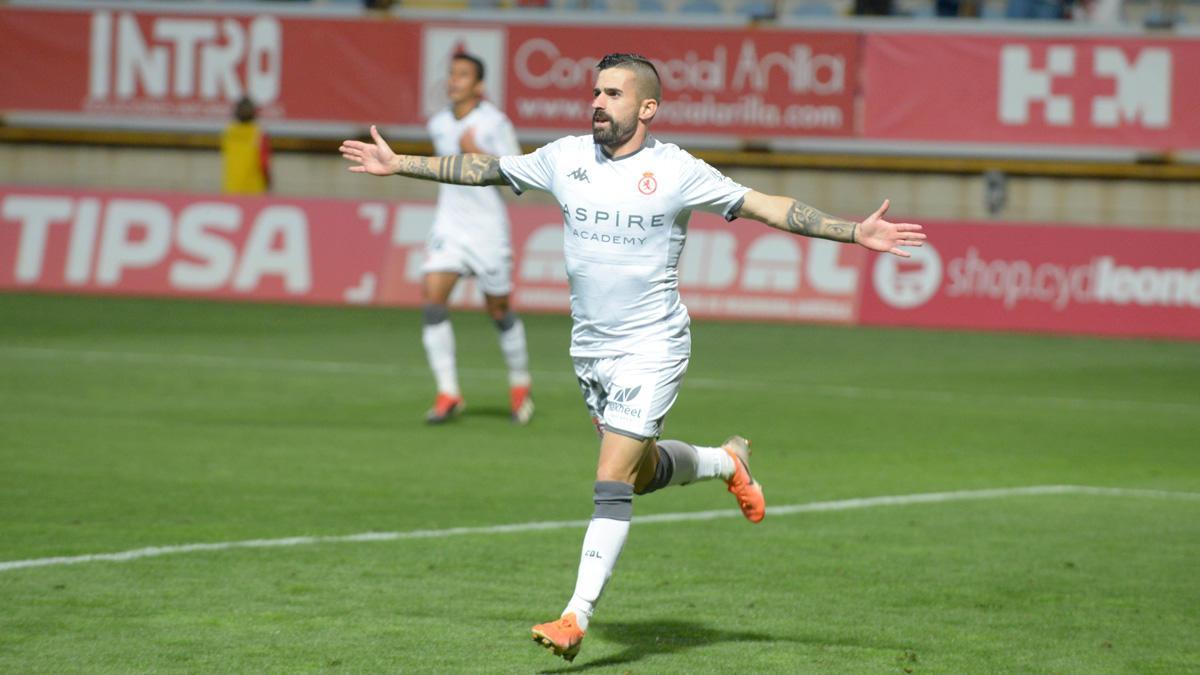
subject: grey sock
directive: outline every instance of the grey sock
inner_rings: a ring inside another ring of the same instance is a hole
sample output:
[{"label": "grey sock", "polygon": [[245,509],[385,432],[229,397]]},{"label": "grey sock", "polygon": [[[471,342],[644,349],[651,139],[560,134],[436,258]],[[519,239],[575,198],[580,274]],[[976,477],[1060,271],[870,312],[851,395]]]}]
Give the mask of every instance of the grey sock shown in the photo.
[{"label": "grey sock", "polygon": [[618,481],[596,481],[594,485],[594,509],[593,518],[601,518],[622,521],[630,521],[632,516],[632,508],[633,488],[631,484]]},{"label": "grey sock", "polygon": [[424,325],[435,325],[440,323],[449,319],[449,311],[446,305],[429,303],[422,306],[422,317]]},{"label": "grey sock", "polygon": [[672,485],[684,485],[695,480],[699,465],[699,456],[694,446],[682,441],[669,439],[657,441],[658,460],[654,477],[641,494],[645,494]]},{"label": "grey sock", "polygon": [[497,329],[502,332],[505,332],[511,329],[515,324],[517,320],[517,316],[512,311],[508,311],[499,319],[493,319],[494,323]]}]

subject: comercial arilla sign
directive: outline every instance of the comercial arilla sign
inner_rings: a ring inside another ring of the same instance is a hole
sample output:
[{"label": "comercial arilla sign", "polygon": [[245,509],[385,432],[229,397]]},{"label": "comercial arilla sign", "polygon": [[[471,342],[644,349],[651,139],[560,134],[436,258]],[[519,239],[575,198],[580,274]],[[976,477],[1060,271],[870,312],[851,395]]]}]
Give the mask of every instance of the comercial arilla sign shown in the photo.
[{"label": "comercial arilla sign", "polygon": [[[927,222],[930,242],[907,258],[869,253],[860,247],[798,237],[744,219],[728,223],[716,215],[694,214],[679,269],[681,294],[696,317],[1140,336],[1200,339],[1200,233],[984,223]],[[319,199],[249,198],[171,193],[30,188],[0,185],[0,290],[169,296],[332,304],[420,305],[421,261],[434,210],[433,204]],[[566,312],[570,303],[563,255],[564,225],[561,212],[552,206],[511,206],[515,303],[524,310]],[[456,290],[455,304],[478,307],[483,299],[471,282]]]},{"label": "comercial arilla sign", "polygon": [[548,31],[544,27],[512,25],[506,28],[508,43],[508,111],[517,127],[569,129],[577,131],[590,115],[590,94],[599,58],[612,51],[640,52],[654,62],[662,80],[664,102],[654,123],[660,133],[714,133],[749,138],[797,135],[848,136],[854,133],[854,102],[857,95],[859,36],[850,32],[805,32],[681,29],[666,31],[654,27],[622,28],[621,32],[597,31],[591,26],[561,26]]}]

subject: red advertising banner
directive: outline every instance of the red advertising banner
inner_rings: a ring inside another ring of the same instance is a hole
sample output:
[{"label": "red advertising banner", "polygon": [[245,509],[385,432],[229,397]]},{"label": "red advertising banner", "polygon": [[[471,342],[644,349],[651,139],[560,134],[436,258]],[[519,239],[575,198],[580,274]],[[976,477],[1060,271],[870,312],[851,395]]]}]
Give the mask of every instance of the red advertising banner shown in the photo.
[{"label": "red advertising banner", "polygon": [[814,136],[847,137],[854,134],[861,37],[857,33],[634,27],[622,26],[620,31],[598,31],[590,25],[440,23],[268,13],[222,13],[213,8],[183,12],[139,9],[48,10],[0,6],[0,111],[31,114],[57,114],[85,124],[190,123],[214,129],[229,118],[232,103],[246,93],[261,106],[263,120],[321,129],[371,123],[403,127],[408,137],[423,137],[423,121],[445,103],[443,91],[449,56],[464,49],[480,55],[490,71],[486,81],[489,96],[506,110],[519,130],[587,132],[595,65],[605,53],[622,50],[643,52],[659,64],[665,100],[655,125],[660,132],[743,138]]},{"label": "red advertising banner", "polygon": [[507,112],[520,132],[540,136],[587,132],[595,63],[610,51],[637,51],[655,60],[662,78],[664,100],[654,127],[664,137],[783,140],[811,137],[884,143],[913,142],[1171,151],[1200,149],[1200,90],[1187,79],[1200,68],[1200,40],[1186,37],[1144,38],[1072,34],[1016,35],[953,32],[823,31],[621,25],[619,32],[584,24],[418,21],[297,11],[227,12],[215,5],[174,10],[166,4],[90,9],[0,6],[0,110],[13,119],[101,126],[168,126],[215,130],[228,119],[232,103],[245,93],[262,106],[262,117],[277,129],[334,136],[372,122],[386,126],[392,138],[424,138],[423,122],[446,102],[443,91],[449,57],[463,48],[480,55],[488,66],[487,94]]},{"label": "red advertising banner", "polygon": [[658,133],[713,133],[746,138],[767,138],[809,136],[851,136],[855,129],[855,99],[858,89],[860,36],[852,32],[829,32],[710,30],[652,27],[624,27],[619,31],[598,31],[592,26],[513,25],[508,27],[508,113],[517,127],[586,131],[590,115],[591,91],[599,58],[610,52],[639,52],[654,61],[663,84],[663,101],[654,123]]},{"label": "red advertising banner", "polygon": [[103,119],[130,117],[174,121],[207,121],[216,126],[230,119],[232,104],[246,94],[260,105],[263,119],[295,122],[374,121],[383,124],[414,124],[420,121],[417,97],[420,27],[411,23],[301,17],[271,14],[212,14],[189,12],[150,12],[112,8],[92,10],[39,10],[0,6],[0,111],[68,114]]},{"label": "red advertising banner", "polygon": [[1195,39],[1004,35],[878,32],[867,35],[865,45],[865,104],[863,137],[874,139],[963,142],[995,144],[1037,144],[1131,148],[1159,151],[1200,148],[1200,89],[1194,85],[1195,74],[1200,68],[1200,42]]},{"label": "red advertising banner", "polygon": [[888,255],[867,260],[860,318],[864,324],[1007,330],[1200,339],[1200,232],[1188,232],[976,223],[926,223],[931,244],[916,250],[910,260]]},{"label": "red advertising banner", "polygon": [[[679,270],[681,294],[696,317],[809,321],[1200,339],[1200,233],[1012,224],[926,223],[931,242],[908,259],[867,253],[863,248],[795,237],[743,219],[729,223],[709,214],[694,214]],[[0,186],[0,290],[180,296],[337,304],[419,305],[423,246],[435,213],[433,204],[319,199],[262,198]],[[563,312],[569,308],[560,211],[552,206],[511,206],[516,306],[525,310]],[[459,285],[454,304],[480,307],[482,298],[470,282]]]},{"label": "red advertising banner", "polygon": [[[0,290],[180,296],[337,304],[344,303],[418,306],[424,243],[435,214],[433,204],[42,189],[0,186]],[[849,322],[855,321],[863,250],[823,241],[805,240],[750,222],[727,223],[717,216],[696,213],[689,228],[689,243],[679,265],[681,291],[694,316]],[[511,207],[516,305],[522,309],[561,312],[570,308],[563,256],[563,223],[557,207]],[[456,305],[480,306],[483,298],[469,282],[460,285],[453,300]]]}]

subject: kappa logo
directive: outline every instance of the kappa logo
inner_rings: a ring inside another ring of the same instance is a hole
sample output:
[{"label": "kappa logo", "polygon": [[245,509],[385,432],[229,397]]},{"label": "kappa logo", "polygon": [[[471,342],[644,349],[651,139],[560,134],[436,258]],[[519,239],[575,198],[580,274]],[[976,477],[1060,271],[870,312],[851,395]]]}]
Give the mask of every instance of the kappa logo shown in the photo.
[{"label": "kappa logo", "polygon": [[582,182],[586,182],[590,183],[590,180],[586,171],[582,167],[578,167],[573,171],[567,174],[567,176],[575,179]]},{"label": "kappa logo", "polygon": [[608,400],[615,402],[626,403],[636,399],[642,388],[640,385],[632,388],[618,388],[614,390]]}]

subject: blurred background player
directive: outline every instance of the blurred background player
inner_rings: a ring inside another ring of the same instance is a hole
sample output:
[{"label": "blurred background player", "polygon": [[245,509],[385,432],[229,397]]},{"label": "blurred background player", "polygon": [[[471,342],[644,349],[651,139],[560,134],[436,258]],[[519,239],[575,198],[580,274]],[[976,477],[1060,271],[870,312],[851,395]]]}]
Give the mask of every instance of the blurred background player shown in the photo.
[{"label": "blurred background player", "polygon": [[249,97],[243,97],[234,105],[233,120],[224,129],[221,136],[221,150],[223,165],[223,189],[225,193],[253,195],[266,193],[271,186],[269,138],[256,121],[257,111],[255,104]]},{"label": "blurred background player", "polygon": [[[428,238],[423,267],[423,342],[437,386],[437,396],[425,419],[433,425],[447,421],[464,409],[456,368],[455,338],[448,310],[448,300],[461,275],[474,275],[485,299],[486,310],[499,331],[500,348],[508,368],[511,417],[517,424],[528,424],[534,411],[524,326],[510,306],[512,259],[507,210],[496,188],[441,184],[439,191],[434,222]],[[494,105],[484,99],[484,65],[480,58],[461,52],[452,57],[446,89],[450,105],[432,116],[427,126],[437,155],[446,156],[473,153],[501,156],[521,154],[511,121]]]}]

